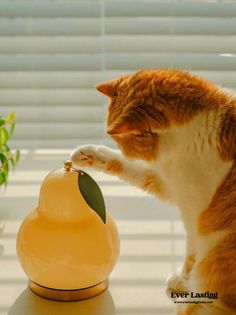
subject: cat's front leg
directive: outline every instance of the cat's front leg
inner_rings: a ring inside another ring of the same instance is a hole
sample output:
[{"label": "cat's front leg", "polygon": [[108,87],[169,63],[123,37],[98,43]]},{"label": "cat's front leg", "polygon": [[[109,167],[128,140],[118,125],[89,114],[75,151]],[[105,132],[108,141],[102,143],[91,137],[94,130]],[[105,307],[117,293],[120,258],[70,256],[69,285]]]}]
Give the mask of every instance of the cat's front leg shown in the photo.
[{"label": "cat's front leg", "polygon": [[92,167],[98,170],[109,174],[118,176],[120,179],[125,181],[140,188],[160,197],[165,198],[165,192],[162,181],[160,179],[157,174],[155,174],[151,166],[146,163],[142,161],[135,161],[126,159],[119,150],[113,150],[107,147],[99,145],[84,145],[86,146],[81,146],[72,152],[70,158],[75,165],[82,166],[87,166]]},{"label": "cat's front leg", "polygon": [[186,233],[186,251],[185,258],[183,266],[179,269],[177,273],[174,273],[169,276],[167,280],[167,293],[171,293],[172,291],[181,292],[186,292],[189,290],[188,286],[188,282],[190,275],[191,272],[195,263],[195,241],[192,232],[187,230]]},{"label": "cat's front leg", "polygon": [[177,272],[170,275],[167,279],[167,291],[168,293],[175,292],[187,292],[188,290],[188,283],[189,275],[192,269],[195,262],[195,256],[192,254],[190,254],[186,256],[184,264]]}]

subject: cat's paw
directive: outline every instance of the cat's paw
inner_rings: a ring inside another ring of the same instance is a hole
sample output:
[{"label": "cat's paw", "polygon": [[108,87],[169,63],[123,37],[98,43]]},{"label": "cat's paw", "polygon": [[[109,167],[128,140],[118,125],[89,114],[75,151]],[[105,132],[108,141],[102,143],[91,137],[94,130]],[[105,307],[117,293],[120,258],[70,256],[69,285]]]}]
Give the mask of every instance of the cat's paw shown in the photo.
[{"label": "cat's paw", "polygon": [[107,157],[108,153],[107,150],[109,149],[103,146],[91,145],[83,145],[85,146],[80,146],[72,152],[70,156],[70,160],[76,165],[80,166],[101,167],[107,162]]},{"label": "cat's paw", "polygon": [[168,277],[166,282],[167,288],[167,292],[168,296],[171,292],[182,292],[180,293],[186,292],[188,291],[187,286],[187,279],[180,273],[172,274]]}]

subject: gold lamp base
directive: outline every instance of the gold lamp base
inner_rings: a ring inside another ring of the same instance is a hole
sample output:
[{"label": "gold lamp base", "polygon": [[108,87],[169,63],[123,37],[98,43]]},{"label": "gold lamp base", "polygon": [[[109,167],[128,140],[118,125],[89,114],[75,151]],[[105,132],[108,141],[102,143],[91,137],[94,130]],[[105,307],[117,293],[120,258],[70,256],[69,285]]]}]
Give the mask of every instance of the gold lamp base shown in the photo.
[{"label": "gold lamp base", "polygon": [[53,289],[42,286],[30,280],[29,281],[28,286],[34,293],[44,298],[52,300],[61,301],[78,301],[87,299],[98,295],[104,291],[108,288],[108,280],[106,280],[98,284],[91,287],[80,289],[71,290],[67,290]]}]

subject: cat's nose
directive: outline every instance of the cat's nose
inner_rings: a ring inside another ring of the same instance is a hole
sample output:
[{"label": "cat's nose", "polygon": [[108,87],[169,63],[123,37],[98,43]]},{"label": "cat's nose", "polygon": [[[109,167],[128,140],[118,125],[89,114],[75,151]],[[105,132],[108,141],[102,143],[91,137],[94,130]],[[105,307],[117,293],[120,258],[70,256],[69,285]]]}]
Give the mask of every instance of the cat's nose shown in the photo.
[{"label": "cat's nose", "polygon": [[123,133],[122,126],[123,125],[117,124],[112,124],[112,125],[108,127],[107,132],[107,134],[112,135],[119,135]]},{"label": "cat's nose", "polygon": [[110,127],[108,130],[107,128],[107,134],[111,135],[114,134],[114,133]]},{"label": "cat's nose", "polygon": [[113,136],[120,136],[123,134],[118,132],[114,129],[108,128],[110,129],[107,130],[107,134]]}]

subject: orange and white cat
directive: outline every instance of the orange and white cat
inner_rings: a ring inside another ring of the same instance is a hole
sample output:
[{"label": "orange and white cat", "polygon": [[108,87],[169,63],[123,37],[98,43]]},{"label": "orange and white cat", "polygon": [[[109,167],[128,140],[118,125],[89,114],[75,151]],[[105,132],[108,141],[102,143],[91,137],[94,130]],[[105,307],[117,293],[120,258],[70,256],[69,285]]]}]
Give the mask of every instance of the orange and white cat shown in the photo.
[{"label": "orange and white cat", "polygon": [[211,304],[178,304],[175,314],[182,315],[236,315],[236,97],[215,85],[187,72],[173,69],[161,69],[157,70],[143,70],[131,75],[103,83],[97,87],[98,91],[109,97],[110,102],[108,110],[107,133],[117,142],[121,152],[102,146],[88,145],[77,148],[70,156],[75,165],[89,166],[116,176],[153,194],[158,197],[172,202],[180,208],[187,235],[186,258],[183,266],[179,273],[169,277],[167,284],[169,292],[211,292],[218,293],[218,298]]}]

